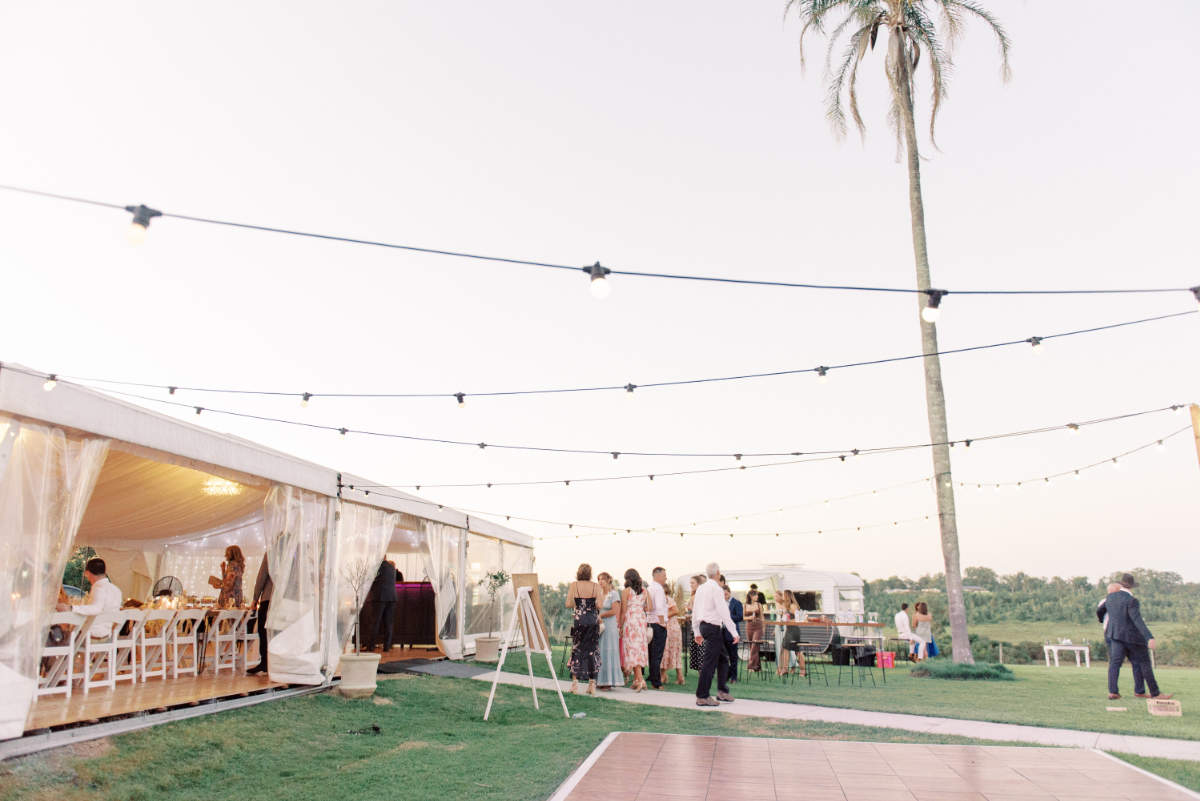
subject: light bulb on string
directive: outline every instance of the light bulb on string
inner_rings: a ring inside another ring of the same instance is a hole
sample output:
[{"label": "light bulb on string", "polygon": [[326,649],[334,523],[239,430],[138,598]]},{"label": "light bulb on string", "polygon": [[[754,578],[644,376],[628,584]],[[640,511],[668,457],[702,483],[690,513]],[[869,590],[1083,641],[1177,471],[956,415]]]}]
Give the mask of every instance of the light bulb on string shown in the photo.
[{"label": "light bulb on string", "polygon": [[1081,426],[1077,423],[1068,423],[1067,426],[1068,431],[1072,434],[1078,434],[1081,430]]},{"label": "light bulb on string", "polygon": [[47,392],[52,391],[57,385],[57,374],[49,374],[43,385],[43,390]]},{"label": "light bulb on string", "polygon": [[149,224],[154,217],[161,216],[161,212],[143,205],[136,206],[126,206],[125,210],[134,215],[127,233],[127,238],[130,244],[136,246],[141,244],[145,241]]},{"label": "light bulb on string", "polygon": [[1032,336],[1027,340],[1030,344],[1035,355],[1040,355],[1043,351],[1043,337]]},{"label": "light bulb on string", "polygon": [[634,383],[627,383],[624,388],[626,392],[627,397],[632,397],[634,392],[637,387]]},{"label": "light bulb on string", "polygon": [[1164,440],[1159,439],[1157,442],[1155,447],[1156,451],[1161,452],[1165,451],[1166,448]]},{"label": "light bulb on string", "polygon": [[1084,477],[1083,476],[1080,470],[1076,469],[1074,472],[1074,477],[1075,475],[1076,480],[1080,480]]},{"label": "light bulb on string", "polygon": [[611,292],[611,287],[608,281],[607,277],[611,270],[603,267],[598,261],[591,266],[582,268],[590,277],[590,291],[593,297],[598,300],[602,300],[608,297]]},{"label": "light bulb on string", "polygon": [[457,405],[461,410],[465,405],[465,393],[460,392],[453,394],[457,401]]},{"label": "light bulb on string", "polygon": [[312,394],[305,391],[302,395],[300,403],[301,408],[307,408],[309,404]]},{"label": "light bulb on string", "polygon": [[827,375],[829,368],[825,366],[820,366],[816,369],[816,373],[818,378],[818,382],[824,384],[828,382],[828,377]]},{"label": "light bulb on string", "polygon": [[1119,469],[1120,465],[1119,462],[1118,457],[1113,457],[1111,461],[1113,465],[1114,469]]},{"label": "light bulb on string", "polygon": [[928,323],[933,324],[939,320],[940,316],[940,304],[942,299],[948,292],[944,290],[931,289],[924,291],[928,298],[927,305],[922,309],[921,314],[923,320]]}]

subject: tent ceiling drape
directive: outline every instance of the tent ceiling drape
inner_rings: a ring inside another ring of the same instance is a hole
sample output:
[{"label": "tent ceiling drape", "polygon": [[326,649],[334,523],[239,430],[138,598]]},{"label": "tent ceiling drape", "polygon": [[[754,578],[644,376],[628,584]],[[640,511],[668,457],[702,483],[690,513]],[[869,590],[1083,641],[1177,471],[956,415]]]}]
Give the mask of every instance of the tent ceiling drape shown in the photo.
[{"label": "tent ceiling drape", "polygon": [[155,461],[114,449],[109,452],[76,539],[79,544],[99,545],[108,542],[154,541],[168,539],[192,532],[209,530],[261,513],[265,494],[263,489],[240,484],[222,484],[222,488],[237,488],[236,494],[206,494],[205,485],[216,478],[210,474],[189,468]]}]

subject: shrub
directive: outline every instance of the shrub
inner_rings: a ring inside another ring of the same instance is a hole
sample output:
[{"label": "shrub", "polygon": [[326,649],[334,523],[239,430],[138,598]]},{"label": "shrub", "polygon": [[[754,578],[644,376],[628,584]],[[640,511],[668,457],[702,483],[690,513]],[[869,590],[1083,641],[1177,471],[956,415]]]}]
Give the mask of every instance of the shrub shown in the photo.
[{"label": "shrub", "polygon": [[923,677],[952,680],[992,680],[1011,681],[1016,679],[1014,675],[1006,666],[996,663],[959,664],[943,659],[934,659],[921,663],[909,672],[915,677]]}]

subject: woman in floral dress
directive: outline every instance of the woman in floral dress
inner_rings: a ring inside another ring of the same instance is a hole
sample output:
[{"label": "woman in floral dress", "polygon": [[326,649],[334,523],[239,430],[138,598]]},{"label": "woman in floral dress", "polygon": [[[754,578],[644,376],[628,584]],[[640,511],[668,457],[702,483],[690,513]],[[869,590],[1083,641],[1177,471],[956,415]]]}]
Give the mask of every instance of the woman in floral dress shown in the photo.
[{"label": "woman in floral dress", "polygon": [[577,580],[570,585],[565,605],[573,609],[572,648],[569,665],[572,676],[571,693],[577,692],[579,681],[588,681],[587,694],[595,695],[596,680],[600,667],[600,625],[598,605],[602,597],[600,586],[591,580],[592,572],[591,566],[585,563],[580,565],[577,572]]},{"label": "woman in floral dress", "polygon": [[676,685],[684,684],[682,669],[682,632],[680,620],[685,611],[682,589],[676,582],[672,596],[668,598],[667,635],[664,654],[661,666],[661,683],[666,685],[668,671],[674,669],[676,674]]},{"label": "woman in floral dress", "polygon": [[221,563],[221,579],[210,576],[209,581],[210,585],[220,590],[217,601],[217,607],[221,609],[242,607],[244,602],[243,591],[243,577],[245,566],[245,558],[239,546],[232,545],[225,550],[225,561]]},{"label": "woman in floral dress", "polygon": [[644,691],[646,684],[641,669],[648,666],[647,612],[649,604],[649,596],[636,569],[630,568],[624,574],[624,589],[621,605],[622,610],[621,641],[623,667],[627,675],[632,673],[633,679],[632,689],[636,692]]}]

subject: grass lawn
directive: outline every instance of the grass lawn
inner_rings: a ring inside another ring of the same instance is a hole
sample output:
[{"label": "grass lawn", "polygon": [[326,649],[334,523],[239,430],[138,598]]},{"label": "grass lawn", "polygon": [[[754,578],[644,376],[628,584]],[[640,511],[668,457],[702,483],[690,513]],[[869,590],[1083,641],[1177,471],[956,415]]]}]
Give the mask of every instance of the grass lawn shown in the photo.
[{"label": "grass lawn", "polygon": [[499,687],[491,722],[481,721],[489,684],[472,680],[400,676],[381,681],[376,698],[350,701],[328,693],[262,704],[0,763],[0,798],[4,801],[196,801],[249,798],[259,801],[312,801],[395,798],[473,799],[477,801],[546,798],[608,733],[615,730],[928,743],[978,743],[962,738],[842,725],[734,717],[695,710],[662,709],[577,696],[569,701],[571,712],[586,712],[586,719],[565,719],[552,694],[542,692],[543,709],[534,711],[527,688]]},{"label": "grass lawn", "polygon": [[[1184,739],[1200,739],[1200,716],[1187,713],[1189,699],[1200,699],[1200,669],[1161,668],[1155,673],[1164,692],[1176,693],[1186,707],[1184,717],[1151,717],[1143,701],[1132,697],[1132,675],[1128,666],[1123,670],[1121,688],[1125,697],[1115,704],[1107,700],[1106,666],[1094,664],[1090,670],[1075,667],[1011,666],[1017,681],[951,681],[910,677],[907,666],[888,671],[887,685],[861,687],[837,686],[837,667],[827,667],[831,685],[827,688],[823,682],[782,684],[772,676],[768,682],[753,677],[735,685],[734,695],[750,699],[783,701],[868,710],[904,713]],[[507,669],[518,673],[526,671],[523,653],[515,653],[508,656]],[[695,693],[696,674],[693,670],[684,686],[668,685],[671,691]],[[544,658],[534,663],[538,675],[547,675]],[[1106,712],[1108,705],[1126,706],[1127,712]],[[561,650],[556,650],[556,671]]]},{"label": "grass lawn", "polygon": [[[1044,621],[1027,622],[1016,621],[996,623],[971,623],[969,632],[998,641],[1014,643],[1023,642],[1057,642],[1062,638],[1071,639],[1073,643],[1082,644],[1086,641],[1091,642],[1103,641],[1103,630],[1095,623],[1079,623]],[[1180,635],[1187,627],[1187,623],[1171,622],[1147,622],[1155,636],[1164,640]]]},{"label": "grass lawn", "polygon": [[1112,755],[1150,772],[1161,776],[1193,790],[1200,790],[1200,762],[1180,761],[1145,757],[1113,751]]}]

